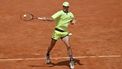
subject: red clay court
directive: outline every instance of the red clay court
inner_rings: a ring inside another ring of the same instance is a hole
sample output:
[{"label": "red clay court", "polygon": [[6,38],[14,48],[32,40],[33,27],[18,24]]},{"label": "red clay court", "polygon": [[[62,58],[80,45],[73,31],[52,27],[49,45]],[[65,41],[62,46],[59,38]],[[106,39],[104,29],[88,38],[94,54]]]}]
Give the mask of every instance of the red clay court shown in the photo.
[{"label": "red clay court", "polygon": [[[50,38],[54,28],[55,24],[54,22],[46,22],[38,20],[26,21],[24,21],[20,19],[20,15],[21,15],[26,12],[30,12],[36,16],[44,17],[43,16],[49,17],[56,12],[61,9],[62,9],[62,4],[65,0],[1,0],[0,3],[0,69],[69,69],[68,65],[66,48],[62,41],[58,41],[55,47],[52,52],[52,57],[54,65],[50,67],[50,66],[46,65],[44,60],[45,58],[45,54],[50,42]],[[70,26],[69,30],[71,31],[73,35],[71,37],[71,43],[76,63],[75,68],[76,69],[122,69],[122,8],[122,1],[120,0],[67,0],[71,3],[70,9],[75,15],[77,19],[77,21],[76,25],[72,26]]]}]

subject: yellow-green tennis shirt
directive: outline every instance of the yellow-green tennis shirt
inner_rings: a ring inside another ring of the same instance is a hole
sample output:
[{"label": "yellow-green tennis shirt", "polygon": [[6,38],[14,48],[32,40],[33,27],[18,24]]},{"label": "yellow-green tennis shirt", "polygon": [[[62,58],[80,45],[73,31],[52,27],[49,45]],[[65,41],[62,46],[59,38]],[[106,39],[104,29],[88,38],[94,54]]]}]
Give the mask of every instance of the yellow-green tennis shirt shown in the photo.
[{"label": "yellow-green tennis shirt", "polygon": [[68,26],[70,22],[74,17],[74,15],[70,12],[66,13],[62,10],[60,11],[59,11],[51,16],[56,22],[56,28],[60,29],[64,31],[67,31]]}]

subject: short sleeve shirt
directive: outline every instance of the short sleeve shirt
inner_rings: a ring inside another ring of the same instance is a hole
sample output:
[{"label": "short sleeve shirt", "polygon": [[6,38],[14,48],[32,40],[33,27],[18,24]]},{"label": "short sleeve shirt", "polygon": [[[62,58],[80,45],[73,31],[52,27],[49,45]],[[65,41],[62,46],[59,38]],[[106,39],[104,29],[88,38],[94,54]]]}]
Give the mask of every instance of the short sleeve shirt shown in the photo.
[{"label": "short sleeve shirt", "polygon": [[66,13],[62,10],[60,11],[59,11],[51,16],[56,22],[56,28],[58,28],[62,30],[67,31],[68,26],[71,20],[73,20],[74,16],[73,13],[70,12]]}]

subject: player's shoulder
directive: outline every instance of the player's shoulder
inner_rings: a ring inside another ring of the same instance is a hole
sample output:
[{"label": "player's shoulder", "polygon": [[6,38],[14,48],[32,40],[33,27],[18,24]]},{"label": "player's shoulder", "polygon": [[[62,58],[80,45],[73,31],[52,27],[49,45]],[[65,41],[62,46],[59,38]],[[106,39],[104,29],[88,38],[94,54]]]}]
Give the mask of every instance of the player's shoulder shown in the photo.
[{"label": "player's shoulder", "polygon": [[59,11],[56,12],[58,13],[63,13],[63,10],[59,10]]},{"label": "player's shoulder", "polygon": [[70,15],[75,15],[70,11],[69,11]]}]

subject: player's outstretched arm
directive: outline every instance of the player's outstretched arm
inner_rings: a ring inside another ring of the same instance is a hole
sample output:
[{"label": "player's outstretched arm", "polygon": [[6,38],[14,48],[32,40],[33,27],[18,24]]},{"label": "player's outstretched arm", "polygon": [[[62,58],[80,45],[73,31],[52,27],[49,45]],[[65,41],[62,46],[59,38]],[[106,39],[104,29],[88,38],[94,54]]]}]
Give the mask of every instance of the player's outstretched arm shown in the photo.
[{"label": "player's outstretched arm", "polygon": [[39,20],[46,21],[55,21],[51,18],[45,17],[38,17]]}]

